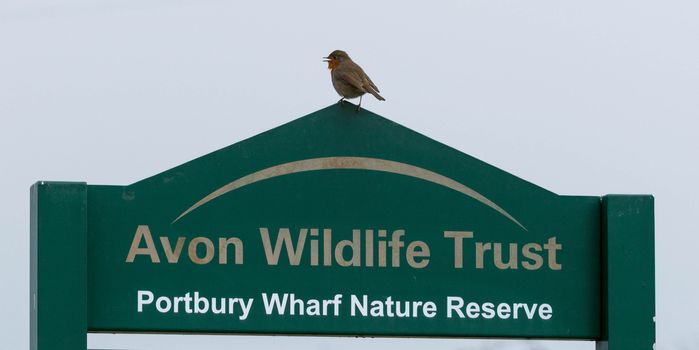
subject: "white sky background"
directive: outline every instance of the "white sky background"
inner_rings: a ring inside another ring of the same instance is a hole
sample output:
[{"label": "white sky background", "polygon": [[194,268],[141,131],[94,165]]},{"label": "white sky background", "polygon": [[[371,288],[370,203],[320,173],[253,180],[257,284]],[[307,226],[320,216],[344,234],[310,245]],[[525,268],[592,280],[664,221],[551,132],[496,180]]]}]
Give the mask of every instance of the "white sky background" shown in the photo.
[{"label": "white sky background", "polygon": [[[699,212],[699,140],[699,3],[695,1],[529,1],[456,1],[447,3],[395,1],[240,2],[216,0],[110,0],[1,0],[0,7],[0,185],[5,198],[0,204],[0,277],[0,348],[28,349],[29,302],[29,186],[37,180],[87,181],[92,184],[129,184],[334,103],[338,100],[322,57],[335,49],[346,49],[380,87],[386,103],[367,97],[363,103],[366,108],[559,194],[650,193],[656,195],[656,276],[658,349],[699,349],[699,284],[696,217]],[[91,336],[90,345],[108,347],[114,342],[149,349],[220,348],[279,345],[299,349],[373,348],[514,349],[594,349],[592,343],[488,342],[461,340],[245,337],[180,337]]]}]

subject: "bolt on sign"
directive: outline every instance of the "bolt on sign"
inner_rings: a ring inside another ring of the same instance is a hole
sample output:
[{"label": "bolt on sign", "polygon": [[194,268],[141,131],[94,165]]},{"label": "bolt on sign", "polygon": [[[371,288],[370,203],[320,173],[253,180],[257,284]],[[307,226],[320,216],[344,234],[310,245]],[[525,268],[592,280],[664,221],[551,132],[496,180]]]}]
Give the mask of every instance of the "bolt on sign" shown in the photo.
[{"label": "bolt on sign", "polygon": [[357,114],[351,106],[332,106],[130,185],[94,185],[81,182],[37,182],[31,190],[31,349],[86,349],[86,332],[139,332],[285,334],[434,337],[485,337],[587,339],[614,350],[651,349],[655,340],[654,303],[653,197],[646,195],[560,196],[365,110]]}]

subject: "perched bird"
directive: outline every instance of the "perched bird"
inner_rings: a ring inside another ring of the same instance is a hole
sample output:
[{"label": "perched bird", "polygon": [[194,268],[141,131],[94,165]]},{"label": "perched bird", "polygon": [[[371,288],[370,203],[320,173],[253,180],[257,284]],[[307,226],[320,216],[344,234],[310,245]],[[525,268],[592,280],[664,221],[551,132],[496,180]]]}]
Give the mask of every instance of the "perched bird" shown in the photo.
[{"label": "perched bird", "polygon": [[383,97],[377,93],[380,91],[359,65],[352,61],[346,52],[339,50],[335,50],[326,57],[324,57],[324,61],[328,63],[328,67],[331,71],[331,78],[333,86],[339,95],[342,97],[338,103],[342,103],[346,99],[360,97],[360,99],[357,111],[361,109],[361,101],[362,97],[365,93],[369,93],[381,101],[386,101]]}]

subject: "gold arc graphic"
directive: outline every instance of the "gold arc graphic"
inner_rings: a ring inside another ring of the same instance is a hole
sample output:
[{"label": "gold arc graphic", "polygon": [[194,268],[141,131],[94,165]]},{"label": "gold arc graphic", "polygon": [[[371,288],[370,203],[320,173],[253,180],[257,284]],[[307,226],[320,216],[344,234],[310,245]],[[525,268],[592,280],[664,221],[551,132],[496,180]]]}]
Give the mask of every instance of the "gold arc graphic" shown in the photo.
[{"label": "gold arc graphic", "polygon": [[404,163],[377,158],[361,157],[322,157],[295,161],[282,164],[263,169],[239,178],[221,187],[203,198],[179,215],[172,223],[176,222],[194,210],[222,195],[248,185],[276,177],[297,173],[311,171],[339,169],[353,169],[385,172],[417,178],[443,186],[466,195],[495,210],[526,231],[528,231],[523,225],[502,208],[484,196],[470,188],[450,178],[426,169]]}]

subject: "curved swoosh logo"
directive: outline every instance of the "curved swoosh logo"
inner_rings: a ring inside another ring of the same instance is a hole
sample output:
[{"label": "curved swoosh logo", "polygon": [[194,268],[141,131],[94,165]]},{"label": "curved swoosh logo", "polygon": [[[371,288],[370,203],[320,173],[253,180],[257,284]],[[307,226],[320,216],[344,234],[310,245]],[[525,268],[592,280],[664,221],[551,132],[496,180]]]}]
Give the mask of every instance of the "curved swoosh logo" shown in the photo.
[{"label": "curved swoosh logo", "polygon": [[513,222],[526,231],[525,227],[505,210],[484,196],[465,185],[445,176],[423,168],[404,163],[377,158],[359,157],[322,157],[295,161],[273,166],[241,177],[225,185],[206,196],[190,207],[176,218],[173,223],[179,220],[194,210],[224,194],[254,183],[281,176],[303,172],[336,169],[353,169],[377,171],[403,175],[416,178],[443,186],[472,198],[493,209]]}]

